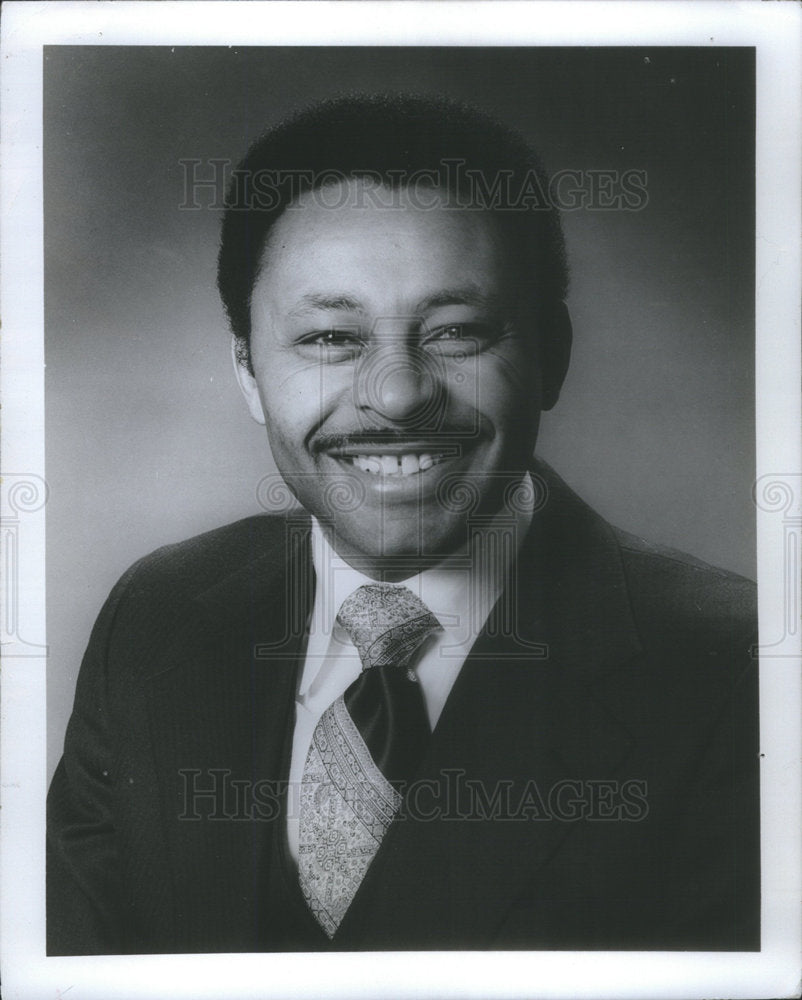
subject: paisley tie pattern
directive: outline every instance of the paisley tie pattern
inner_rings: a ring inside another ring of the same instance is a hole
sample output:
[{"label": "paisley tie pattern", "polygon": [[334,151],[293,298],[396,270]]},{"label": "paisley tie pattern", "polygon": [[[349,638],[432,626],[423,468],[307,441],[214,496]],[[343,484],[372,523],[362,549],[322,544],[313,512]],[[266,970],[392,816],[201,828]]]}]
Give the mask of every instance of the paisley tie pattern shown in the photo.
[{"label": "paisley tie pattern", "polygon": [[430,730],[422,695],[411,665],[424,640],[442,626],[428,608],[407,587],[378,583],[360,587],[344,601],[337,618],[358,650],[364,668],[358,679],[325,710],[314,731],[302,779],[299,856],[299,880],[306,902],[329,938],[333,937],[402,802],[403,783],[413,776],[429,741]]}]

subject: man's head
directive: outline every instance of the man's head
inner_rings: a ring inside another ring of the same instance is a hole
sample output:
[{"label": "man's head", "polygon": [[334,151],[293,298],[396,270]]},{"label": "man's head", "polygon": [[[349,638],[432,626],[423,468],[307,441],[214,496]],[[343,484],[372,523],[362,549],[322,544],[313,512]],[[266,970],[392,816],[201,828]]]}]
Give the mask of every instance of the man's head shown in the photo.
[{"label": "man's head", "polygon": [[398,576],[458,548],[466,536],[465,507],[452,499],[465,488],[476,497],[473,514],[495,513],[505,490],[531,461],[540,411],[555,404],[567,363],[571,331],[563,307],[566,273],[559,219],[539,195],[548,190],[541,167],[519,136],[473,110],[439,100],[401,97],[344,99],[317,106],[271,131],[254,145],[231,181],[219,261],[219,285],[234,331],[239,380],[255,418],[265,423],[277,467],[305,508],[330,525],[339,551],[375,575],[393,560],[402,564]]}]

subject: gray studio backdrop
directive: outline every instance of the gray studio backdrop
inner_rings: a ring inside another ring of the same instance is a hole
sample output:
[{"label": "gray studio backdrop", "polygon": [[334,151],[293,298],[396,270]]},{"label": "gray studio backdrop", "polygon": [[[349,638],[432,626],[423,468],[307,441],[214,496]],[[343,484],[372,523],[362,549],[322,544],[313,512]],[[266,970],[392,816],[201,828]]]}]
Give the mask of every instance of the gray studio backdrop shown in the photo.
[{"label": "gray studio backdrop", "polygon": [[265,126],[311,101],[352,90],[404,90],[461,97],[517,126],[540,149],[549,171],[628,171],[645,171],[648,200],[635,211],[587,206],[564,214],[572,277],[569,303],[575,326],[574,358],[562,399],[544,421],[539,452],[602,514],[621,527],[752,577],[755,563],[754,511],[749,493],[754,475],[754,118],[753,51],[744,49],[300,48],[48,47],[45,59],[45,232],[47,531],[49,765],[52,771],[60,752],[80,660],[96,613],[113,583],[132,561],[156,547],[258,511],[257,483],[273,467],[263,430],[251,422],[232,377],[227,327],[214,286],[220,214],[212,188],[197,192],[198,210],[186,208],[186,160],[199,160],[196,177],[212,177],[212,159],[238,159]]}]

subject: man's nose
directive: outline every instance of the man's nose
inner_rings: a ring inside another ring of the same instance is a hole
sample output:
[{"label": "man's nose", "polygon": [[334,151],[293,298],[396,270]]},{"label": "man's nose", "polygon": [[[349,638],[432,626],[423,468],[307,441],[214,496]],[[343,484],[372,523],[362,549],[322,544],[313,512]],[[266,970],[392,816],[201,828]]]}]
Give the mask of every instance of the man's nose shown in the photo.
[{"label": "man's nose", "polygon": [[361,412],[370,412],[385,421],[407,426],[432,427],[442,406],[443,384],[437,369],[437,359],[415,344],[406,342],[400,338],[378,339],[363,359],[356,373],[355,402]]}]

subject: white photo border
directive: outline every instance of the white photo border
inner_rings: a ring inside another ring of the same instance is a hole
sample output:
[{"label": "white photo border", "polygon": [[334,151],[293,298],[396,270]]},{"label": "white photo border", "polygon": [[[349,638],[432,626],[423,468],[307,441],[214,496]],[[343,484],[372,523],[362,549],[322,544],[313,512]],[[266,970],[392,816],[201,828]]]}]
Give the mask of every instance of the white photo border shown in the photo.
[{"label": "white photo border", "polygon": [[[75,998],[222,997],[482,997],[772,997],[791,996],[798,987],[802,933],[800,846],[800,706],[799,555],[802,539],[802,419],[800,415],[800,96],[800,6],[793,4],[709,2],[523,2],[279,0],[275,2],[6,2],[2,25],[2,279],[3,523],[5,608],[2,704],[2,971],[7,998],[71,995]],[[42,179],[42,48],[52,45],[312,45],[755,46],[757,82],[756,292],[757,296],[757,508],[761,646],[761,688],[763,949],[760,953],[472,952],[366,954],[146,956],[77,958],[45,958],[44,854],[46,745],[45,512]]]}]

